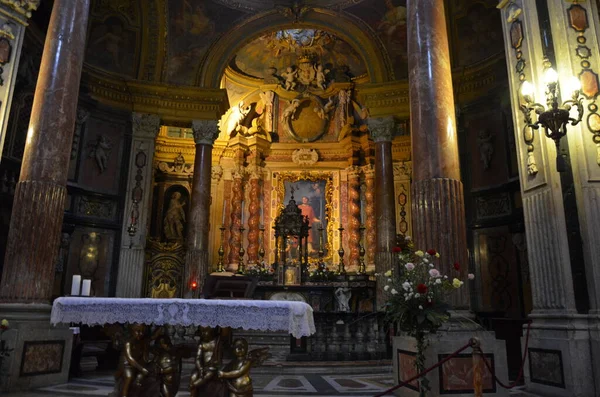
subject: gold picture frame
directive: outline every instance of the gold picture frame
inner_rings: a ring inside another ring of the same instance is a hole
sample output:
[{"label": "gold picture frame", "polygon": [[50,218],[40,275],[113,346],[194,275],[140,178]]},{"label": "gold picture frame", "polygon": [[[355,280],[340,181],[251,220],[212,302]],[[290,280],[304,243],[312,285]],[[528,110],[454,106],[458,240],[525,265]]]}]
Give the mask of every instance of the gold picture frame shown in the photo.
[{"label": "gold picture frame", "polygon": [[[286,184],[294,186],[294,198],[297,204],[302,204],[302,197],[308,194],[307,189],[308,185],[317,185],[323,190],[320,204],[314,208],[314,214],[324,223],[323,248],[324,252],[323,261],[332,263],[333,253],[333,225],[332,221],[333,207],[332,201],[333,193],[333,176],[331,172],[315,171],[306,171],[304,172],[281,172],[277,173],[277,182],[275,187],[277,194],[277,206],[276,217],[287,204],[291,192],[286,191]],[[315,232],[316,227],[312,227],[313,250],[309,250],[309,263],[315,263],[319,260],[318,256],[319,244],[318,232]]]}]

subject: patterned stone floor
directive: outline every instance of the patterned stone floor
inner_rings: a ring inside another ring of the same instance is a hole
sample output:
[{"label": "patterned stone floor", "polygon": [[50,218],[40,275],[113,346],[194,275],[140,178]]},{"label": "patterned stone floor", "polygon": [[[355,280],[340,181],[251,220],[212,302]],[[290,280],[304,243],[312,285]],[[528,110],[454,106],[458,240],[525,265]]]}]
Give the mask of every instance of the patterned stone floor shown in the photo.
[{"label": "patterned stone floor", "polygon": [[[370,397],[394,385],[393,376],[390,367],[353,368],[341,367],[309,367],[303,366],[296,368],[262,368],[253,375],[253,379],[256,397],[306,396],[315,397],[341,397],[345,396],[360,397]],[[41,389],[24,393],[5,393],[2,397],[64,397],[87,396],[107,396],[113,389],[113,377],[109,374],[93,373],[85,377],[72,379],[69,383]],[[520,390],[513,390],[510,397],[537,397]],[[176,397],[189,397],[188,391],[180,391]],[[183,377],[181,385],[187,385],[189,378]]]},{"label": "patterned stone floor", "polygon": [[[334,397],[343,396],[363,397],[372,396],[392,386],[393,378],[390,367],[386,367],[383,372],[376,374],[335,374],[335,368],[329,368],[329,373],[308,373],[304,375],[292,374],[282,374],[274,368],[272,373],[262,373],[252,374],[255,391],[254,395],[258,397],[306,396]],[[113,388],[113,377],[108,374],[95,374],[82,378],[72,379],[69,383],[41,389],[26,393],[11,393],[4,395],[8,397],[63,397],[86,396],[107,396]],[[188,391],[180,391],[177,396],[182,397],[189,396]],[[189,378],[182,379],[182,385],[188,384]]]}]

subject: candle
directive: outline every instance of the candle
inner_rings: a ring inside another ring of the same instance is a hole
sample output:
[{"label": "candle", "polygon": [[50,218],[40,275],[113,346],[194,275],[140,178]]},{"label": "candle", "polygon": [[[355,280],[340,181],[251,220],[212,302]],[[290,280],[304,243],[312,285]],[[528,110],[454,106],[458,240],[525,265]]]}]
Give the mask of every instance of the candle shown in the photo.
[{"label": "candle", "polygon": [[227,204],[227,200],[224,201],[224,202],[222,214],[222,224],[224,227],[225,223],[226,211]]},{"label": "candle", "polygon": [[84,279],[82,284],[81,293],[82,296],[90,296],[91,286],[91,280],[89,279]]},{"label": "candle", "polygon": [[241,204],[241,226],[245,225],[244,224],[244,201],[242,201]]},{"label": "candle", "polygon": [[81,276],[79,275],[73,275],[72,282],[71,295],[74,296],[78,296],[80,293],[81,280]]}]

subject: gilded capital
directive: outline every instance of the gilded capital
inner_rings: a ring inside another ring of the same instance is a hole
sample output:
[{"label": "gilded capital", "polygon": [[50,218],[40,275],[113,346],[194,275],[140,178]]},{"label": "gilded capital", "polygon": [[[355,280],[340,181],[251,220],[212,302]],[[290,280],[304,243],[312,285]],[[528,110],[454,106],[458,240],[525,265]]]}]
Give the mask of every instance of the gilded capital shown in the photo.
[{"label": "gilded capital", "polygon": [[196,144],[204,144],[212,146],[218,135],[218,122],[215,120],[193,120],[192,127],[194,138]]},{"label": "gilded capital", "polygon": [[376,142],[391,142],[393,138],[394,132],[395,122],[393,116],[386,116],[388,117],[372,118],[367,119],[368,125],[372,139]]},{"label": "gilded capital", "polygon": [[134,137],[149,138],[155,138],[159,132],[160,126],[160,116],[155,114],[151,114],[132,112],[132,131]]}]

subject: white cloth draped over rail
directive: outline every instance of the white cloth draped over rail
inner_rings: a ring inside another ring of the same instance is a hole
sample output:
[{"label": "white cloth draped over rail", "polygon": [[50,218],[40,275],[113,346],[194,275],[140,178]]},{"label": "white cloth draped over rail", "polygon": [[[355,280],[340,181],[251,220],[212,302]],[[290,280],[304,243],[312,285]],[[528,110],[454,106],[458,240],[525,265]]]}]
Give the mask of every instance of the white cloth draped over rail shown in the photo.
[{"label": "white cloth draped over rail", "polygon": [[61,297],[54,301],[51,316],[51,324],[76,323],[90,325],[137,323],[141,324],[224,327],[240,328],[248,330],[273,331],[287,331],[297,338],[315,333],[315,328],[312,308],[307,304],[302,302],[255,300],[180,299],[118,298]]}]

